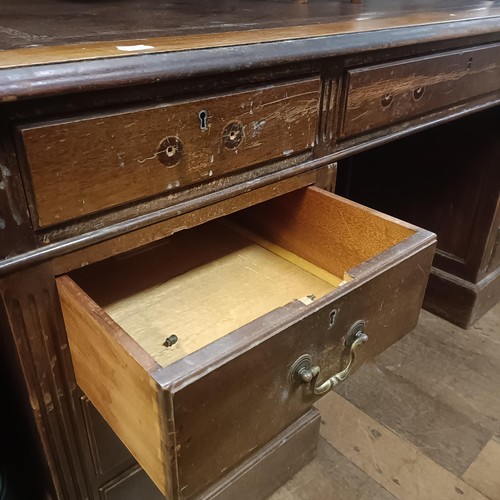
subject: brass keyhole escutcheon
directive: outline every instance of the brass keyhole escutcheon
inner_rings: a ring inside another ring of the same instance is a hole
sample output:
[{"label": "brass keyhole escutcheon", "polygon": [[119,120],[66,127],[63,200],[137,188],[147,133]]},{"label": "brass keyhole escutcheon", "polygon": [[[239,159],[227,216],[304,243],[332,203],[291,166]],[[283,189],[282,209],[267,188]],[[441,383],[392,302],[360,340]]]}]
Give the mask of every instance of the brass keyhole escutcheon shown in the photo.
[{"label": "brass keyhole escutcheon", "polygon": [[393,101],[393,95],[389,94],[386,94],[381,97],[381,104],[383,108],[385,108],[391,105]]},{"label": "brass keyhole escutcheon", "polygon": [[222,137],[223,143],[226,148],[231,150],[235,149],[240,145],[244,138],[244,133],[243,126],[240,122],[234,121],[228,124],[224,129]]},{"label": "brass keyhole escutcheon", "polygon": [[178,164],[182,157],[183,151],[183,147],[182,143],[178,137],[173,136],[169,136],[164,139],[160,144],[157,151],[156,155],[159,161],[163,164],[168,167],[172,167]]}]

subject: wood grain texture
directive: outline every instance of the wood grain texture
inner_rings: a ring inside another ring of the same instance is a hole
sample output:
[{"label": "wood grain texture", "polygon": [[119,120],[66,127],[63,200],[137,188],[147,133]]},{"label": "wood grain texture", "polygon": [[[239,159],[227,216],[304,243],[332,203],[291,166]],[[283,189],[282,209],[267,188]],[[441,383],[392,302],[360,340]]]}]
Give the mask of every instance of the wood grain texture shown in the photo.
[{"label": "wood grain texture", "polygon": [[472,500],[487,500],[484,496],[426,456],[410,443],[403,440],[389,429],[367,415],[337,394],[332,393],[317,403],[325,423],[321,434],[345,456],[390,492],[399,498],[424,500],[431,498],[450,499],[466,498]]},{"label": "wood grain texture", "polygon": [[0,283],[0,328],[4,342],[10,340],[15,348],[15,364],[19,366],[18,395],[24,406],[30,410],[29,425],[24,431],[32,449],[26,452],[26,464],[30,464],[30,455],[35,454],[37,461],[30,473],[34,484],[41,481],[43,490],[33,497],[84,498],[88,495],[88,486],[84,462],[87,458],[85,454],[85,444],[77,433],[77,410],[73,396],[76,385],[70,362],[54,279],[46,266],[39,266],[3,279]]},{"label": "wood grain texture", "polygon": [[268,500],[309,500],[313,499],[332,500],[398,500],[395,496],[356,466],[324,439],[320,437],[317,456],[291,479],[272,495]]},{"label": "wood grain texture", "polygon": [[[434,315],[423,311],[415,330],[393,345],[373,362],[365,365],[336,390],[356,408],[344,414],[345,424],[355,433],[358,427],[358,416],[368,416],[393,435],[394,440],[400,441],[403,454],[397,457],[402,467],[412,470],[412,482],[430,492],[434,487],[431,477],[422,473],[422,469],[415,467],[415,448],[435,463],[453,473],[457,480],[464,482],[489,499],[498,499],[498,433],[500,426],[498,415],[500,372],[498,360],[500,344],[500,303],[486,314],[469,330],[463,330]],[[328,435],[337,436],[339,420],[329,417],[328,410],[323,413],[322,435],[318,456],[302,471],[280,489],[272,500],[309,500],[311,491],[325,492],[317,498],[350,500],[387,498],[382,492],[394,499],[406,500],[411,497],[406,488],[397,488],[396,482],[391,494],[384,487],[385,481],[392,478],[384,464],[389,450],[385,449],[376,457],[377,447],[366,446],[352,450],[355,456],[363,455],[381,466],[377,476],[370,477],[366,468],[360,469],[356,466],[357,460],[350,460],[325,439]],[[456,499],[467,498],[466,491],[456,490]],[[335,462],[322,449],[325,445],[332,451]],[[435,489],[429,498],[441,498],[441,492]],[[369,438],[382,439],[375,431]],[[418,494],[422,490],[416,488],[413,494]],[[325,398],[318,403],[324,406]],[[333,483],[339,487],[328,487]],[[394,477],[400,482],[399,475]]]},{"label": "wood grain texture", "polygon": [[446,53],[439,55],[381,64],[347,71],[346,107],[342,132],[342,136],[349,136],[415,117],[434,110],[462,102],[500,89],[500,45],[493,45]]},{"label": "wood grain texture", "polygon": [[500,436],[494,436],[481,451],[475,461],[469,467],[462,476],[465,481],[488,498],[493,499],[500,498],[500,479],[499,475],[500,453]]},{"label": "wood grain texture", "polygon": [[[349,186],[341,194],[364,204],[424,227],[438,234],[438,247],[424,305],[429,310],[463,327],[468,327],[498,301],[500,286],[498,266],[491,265],[500,217],[500,172],[497,167],[500,160],[499,121],[499,109],[494,108],[372,150],[353,157],[339,166],[341,185],[348,179]],[[404,169],[400,159],[404,157]]]},{"label": "wood grain texture", "polygon": [[[432,247],[403,261],[390,270],[362,283],[336,300],[331,295],[319,300],[312,314],[305,309],[299,313],[299,304],[295,303],[265,319],[268,328],[275,323],[273,331],[260,330],[259,323],[250,324],[208,347],[162,370],[160,382],[172,392],[177,443],[180,451],[178,458],[180,485],[186,496],[195,495],[206,487],[219,473],[245,457],[253,449],[269,440],[309,408],[315,398],[307,386],[293,386],[288,379],[289,369],[299,356],[309,352],[315,364],[319,364],[325,377],[340,370],[345,363],[346,351],[343,338],[353,323],[361,318],[365,320],[371,341],[358,354],[358,366],[377,355],[411,329],[416,321],[425,286],[425,271],[431,263]],[[243,347],[234,352],[227,353],[223,341],[234,350],[239,337],[245,340]],[[338,310],[334,326],[329,328],[330,315],[333,309]],[[283,330],[294,307],[296,321]],[[214,366],[214,357],[224,356],[224,363]],[[213,450],[210,455],[205,454],[207,449]],[[181,380],[179,374],[185,372]]]},{"label": "wood grain texture", "polygon": [[[307,305],[299,301],[291,302],[159,370],[156,363],[87,296],[67,277],[60,278],[59,283],[78,380],[94,404],[148,472],[152,469],[150,456],[140,457],[145,448],[149,454],[160,453],[168,477],[179,477],[178,485],[172,485],[174,497],[187,498],[197,495],[267,442],[307,411],[315,400],[308,386],[292,386],[288,376],[289,368],[301,354],[310,353],[326,374],[339,371],[345,363],[347,352],[343,337],[356,320],[365,319],[371,339],[368,349],[359,353],[358,366],[382,351],[411,329],[416,322],[433,253],[434,238],[424,231],[417,232],[401,223],[403,234],[414,234],[392,248],[380,247],[385,257],[368,261],[360,277]],[[397,223],[334,196],[308,189],[312,198],[326,199],[330,203],[360,211],[358,218],[383,219],[386,226]],[[148,434],[146,449],[143,436],[133,450],[131,443],[142,430],[130,415],[122,416],[125,405],[140,409],[141,420],[155,431]],[[137,285],[151,288],[157,280],[163,281],[162,267],[153,265],[156,273],[137,271],[144,276]],[[102,283],[109,283],[112,294],[128,293],[117,272],[113,277],[103,275]],[[100,283],[92,291],[84,280],[88,269],[82,269],[75,278],[92,297],[99,294]],[[157,259],[176,262],[175,272],[182,272],[183,261],[190,269],[194,252],[181,251],[189,259]],[[159,407],[149,400],[158,395],[154,380],[165,392],[165,404]],[[80,352],[90,351],[99,361],[99,370]],[[151,254],[142,251],[138,255],[151,270]],[[126,259],[119,257],[117,267],[125,277]],[[216,246],[206,244],[201,257],[207,258]],[[170,449],[165,451],[165,420],[168,426]],[[393,232],[389,229],[384,236],[390,246],[393,242]],[[117,376],[112,369],[115,362],[130,369],[115,368]],[[331,235],[318,232],[318,242]],[[283,226],[287,225],[286,212],[281,212]],[[336,310],[335,323],[330,322],[332,309]],[[102,373],[107,373],[107,384],[102,383]],[[323,210],[326,206],[320,203],[315,210]],[[114,394],[113,405],[109,401],[109,393]],[[310,210],[309,217],[314,219],[316,211]],[[165,241],[175,241],[175,236]]]},{"label": "wood grain texture", "polygon": [[241,500],[266,500],[273,491],[302,468],[314,457],[318,444],[320,421],[319,412],[313,408],[263,447],[258,450],[247,460],[212,487],[207,490],[200,496],[198,500],[233,500],[237,498]]},{"label": "wood grain texture", "polygon": [[[485,429],[489,438],[490,434],[500,434],[500,394],[497,389],[500,378],[500,335],[498,319],[493,310],[491,315],[486,315],[479,326],[467,331],[447,323],[434,315],[424,312],[418,329],[395,346],[388,353],[381,355],[375,364],[385,374],[389,372],[406,385],[408,393],[419,392],[426,400],[426,404],[415,401],[415,407],[430,407],[435,400],[436,409],[443,415],[442,423],[443,437],[448,437],[440,452],[446,454],[434,459],[451,470],[461,474],[477,453],[478,447],[485,444]],[[432,434],[420,431],[421,438],[427,441],[425,453],[434,458],[432,452],[442,447],[436,442]],[[453,441],[470,451],[455,451]],[[400,417],[401,429],[405,426],[404,419]]]},{"label": "wood grain texture", "polygon": [[500,161],[500,108],[494,108],[372,150],[351,158],[349,194],[344,195],[364,204],[426,228],[439,235],[438,248],[434,266],[472,283],[477,282],[488,274],[484,267],[492,250],[495,234],[499,224],[500,174],[497,166]]},{"label": "wood grain texture", "polygon": [[[314,146],[319,109],[319,79],[314,78],[298,82],[272,85],[245,92],[240,92],[179,103],[101,115],[91,118],[77,117],[51,124],[44,123],[20,128],[32,183],[37,215],[37,223],[41,227],[61,222],[135,200],[202,182],[254,164],[298,153]],[[225,130],[241,127],[241,143],[234,147],[224,138]],[[202,110],[207,112],[206,130],[201,130],[199,114]]]},{"label": "wood grain texture", "polygon": [[[440,397],[447,385],[457,387],[442,370],[444,366],[448,367],[448,371],[453,369],[448,360],[440,357],[433,349],[427,349],[418,342],[417,346],[422,350],[422,355],[412,356],[420,361],[419,371],[428,369],[431,375],[427,377],[423,374],[408,376],[410,372],[414,373],[416,364],[404,357],[406,363],[410,366],[408,370],[398,366],[403,356],[399,356],[392,362],[382,353],[373,365],[367,366],[359,372],[359,376],[347,381],[338,393],[376,420],[388,427],[403,439],[408,441],[418,448],[420,452],[456,476],[460,476],[490,438],[491,433],[480,425],[472,413],[460,411],[464,408],[454,402]],[[435,391],[421,381],[432,378]],[[391,388],[387,391],[373,391],[373,387]],[[464,397],[464,390],[457,393],[457,399]],[[433,376],[437,373],[441,374],[437,380]]]},{"label": "wood grain texture", "polygon": [[300,190],[260,205],[238,215],[237,220],[241,220],[247,226],[272,242],[296,253],[310,262],[323,268],[336,276],[343,277],[346,272],[414,234],[415,230],[401,222],[346,200],[326,191],[312,187],[305,190]]},{"label": "wood grain texture", "polygon": [[429,280],[429,287],[424,302],[424,308],[463,328],[469,328],[484,314],[498,302],[500,295],[500,267],[495,270],[478,283],[474,284],[456,277],[449,273],[433,268]]},{"label": "wood grain texture", "polygon": [[0,124],[0,260],[36,247],[35,241],[30,222],[26,199],[17,162],[10,143],[6,139],[9,134],[9,125],[1,119]]},{"label": "wood grain texture", "polygon": [[273,178],[273,182],[263,186],[255,186],[240,194],[235,195],[221,201],[217,201],[201,208],[189,210],[178,216],[164,220],[93,245],[56,258],[51,261],[55,275],[66,273],[85,264],[90,264],[113,256],[122,252],[126,252],[153,242],[176,233],[181,230],[188,229],[220,217],[227,215],[289,192],[313,184],[323,187],[330,183],[331,173],[335,171],[333,164],[318,170],[313,170],[284,179]]},{"label": "wood grain texture", "polygon": [[172,490],[172,485],[166,465],[166,447],[167,433],[160,426],[158,390],[147,370],[153,370],[158,366],[137,345],[108,318],[97,307],[67,276],[58,278],[57,284],[77,382],[116,433],[121,436],[129,450],[144,468],[161,491],[167,496]]},{"label": "wood grain texture", "polygon": [[[200,22],[199,26],[195,27],[192,16],[194,9],[185,5],[176,5],[177,12],[181,11],[181,16],[183,8],[188,11],[183,19],[190,19],[191,23],[179,22],[180,17],[172,16],[171,22],[177,24],[177,30],[195,28],[199,34],[209,35],[206,39],[197,41],[201,44],[218,46],[225,43],[227,48],[224,50],[194,50],[181,52],[176,49],[182,48],[181,44],[184,42],[187,48],[192,41],[196,45],[196,39],[178,33],[179,47],[174,47],[175,40],[165,40],[167,47],[163,47],[166,50],[177,50],[177,52],[171,52],[170,55],[175,56],[169,59],[162,57],[169,54],[162,52],[162,47],[156,45],[151,52],[158,50],[160,52],[142,55],[140,50],[129,52],[122,50],[125,56],[133,54],[132,57],[114,57],[92,61],[93,57],[106,57],[113,53],[117,54],[116,43],[113,48],[112,40],[118,39],[119,30],[115,29],[122,21],[112,15],[99,15],[99,12],[111,7],[116,12],[121,9],[126,19],[131,4],[127,0],[118,3],[100,2],[93,5],[91,10],[87,9],[88,6],[78,5],[78,1],[65,5],[65,9],[59,9],[56,17],[53,17],[50,8],[57,2],[46,2],[45,0],[34,2],[36,15],[29,15],[29,7],[19,14],[19,4],[2,6],[4,15],[6,7],[14,16],[7,20],[4,16],[2,20],[1,41],[2,48],[8,46],[23,47],[31,43],[37,43],[39,47],[29,47],[26,52],[15,53],[10,60],[14,64],[30,64],[59,58],[60,63],[49,66],[24,67],[25,72],[20,79],[17,79],[22,74],[16,71],[23,68],[11,66],[2,70],[0,93],[9,99],[58,92],[81,92],[106,87],[116,89],[121,86],[133,86],[139,83],[160,88],[168,78],[179,78],[179,75],[186,80],[194,74],[199,76],[212,72],[212,77],[217,72],[229,69],[238,71],[240,80],[259,64],[261,68],[272,63],[280,64],[282,69],[285,66],[294,67],[296,71],[310,71],[306,68],[319,67],[318,60],[307,63],[311,65],[306,67],[305,63],[301,69],[297,70],[296,61],[306,61],[317,49],[321,58],[363,50],[363,56],[383,48],[406,45],[406,50],[380,54],[382,58],[404,56],[413,52],[448,48],[454,43],[470,45],[478,40],[467,37],[468,35],[481,35],[481,41],[493,40],[493,32],[499,28],[494,27],[494,18],[490,16],[495,13],[494,4],[488,3],[486,11],[469,11],[463,18],[483,19],[485,27],[482,30],[479,25],[481,21],[465,21],[457,25],[448,17],[452,8],[456,15],[465,3],[460,0],[450,7],[449,2],[419,1],[419,6],[403,6],[420,12],[416,16],[414,11],[405,22],[414,28],[409,30],[397,30],[396,12],[393,12],[389,23],[382,11],[375,9],[375,4],[369,0],[365,1],[374,16],[371,19],[362,19],[362,17],[368,11],[361,9],[348,19],[318,15],[315,20],[308,18],[308,23],[311,28],[324,28],[325,20],[335,20],[330,27],[332,36],[312,37],[313,31],[301,30],[299,26],[307,14],[313,16],[312,9],[315,9],[321,2],[322,6],[341,4],[341,2],[326,2],[320,0],[309,3],[309,6],[300,5],[297,1],[293,7],[294,22],[299,20],[292,30],[286,28],[292,23],[290,15],[284,15],[283,2],[252,2],[246,4],[250,7],[253,3],[256,6],[261,5],[262,10],[271,9],[279,14],[283,20],[277,20],[276,14],[273,19],[269,18],[265,20],[265,15],[259,20],[246,11],[244,22],[240,11],[235,9],[233,15],[241,25],[246,23],[247,25],[240,28],[245,30],[255,28],[253,33],[248,33],[248,38],[238,38],[242,33],[227,35],[221,32],[234,30],[234,27],[219,24]],[[78,464],[77,453],[83,448],[77,445],[72,446],[69,438],[74,434],[68,422],[71,422],[71,414],[59,412],[59,408],[64,407],[57,401],[53,412],[60,419],[52,421],[54,432],[54,444],[64,451],[54,453],[56,460],[60,460],[64,468],[66,464],[70,464],[61,475],[63,486],[60,492],[68,488],[67,498],[72,499],[76,493],[69,486],[74,477],[78,477],[78,469],[71,464]],[[113,243],[72,256],[72,265],[78,267],[86,262],[88,254],[94,260],[110,254],[121,252],[130,246],[143,244],[148,238],[160,238],[165,235],[163,231],[175,231],[179,226],[166,224],[160,228],[158,225],[154,230],[136,233],[129,239],[123,235],[129,229],[122,229],[122,244],[116,240]],[[152,33],[154,26],[141,15],[141,22],[137,22],[137,12],[144,13],[149,10],[145,8],[133,9],[134,29],[137,29],[137,37],[143,40],[136,42],[140,44],[145,42],[147,34],[156,39],[159,34],[161,36],[172,33],[165,22],[165,16],[157,15],[162,11],[163,5],[158,5],[148,19],[154,19],[160,29],[157,33]],[[67,56],[78,62],[72,66],[74,73],[71,73],[69,62],[62,62],[65,56],[57,47],[44,52],[45,46],[60,44],[62,39],[55,40],[56,36],[51,39],[55,32],[50,33],[50,30],[59,30],[56,35],[67,36],[72,39],[68,41],[81,43],[68,47]],[[364,31],[351,37],[338,36],[332,33],[342,33],[336,30],[343,28],[341,23],[347,21],[346,27],[354,33],[358,25]],[[86,43],[93,38],[104,40],[104,36],[111,44],[103,43],[103,51],[99,54],[93,50],[96,46],[90,46]],[[282,31],[280,35],[278,32],[262,34],[261,29],[266,23],[282,23],[280,28]],[[422,45],[421,47],[410,48],[409,44],[422,41],[433,42],[446,38],[449,40],[442,45]],[[205,15],[205,10],[209,2],[197,3],[199,20],[215,19]],[[58,395],[63,401],[66,393],[60,392],[60,386],[57,385],[47,406],[48,409]],[[265,35],[283,37],[281,44],[269,43],[260,43],[266,41]],[[420,29],[414,29],[420,21],[438,19],[439,25],[429,26],[420,25]],[[120,26],[127,37],[132,37],[134,32],[130,30],[130,20]],[[44,26],[44,32],[37,33],[41,36],[37,39],[35,31],[29,28],[36,24],[33,20],[37,20],[39,26]],[[93,231],[102,220],[99,219],[96,225],[94,220],[87,220],[86,230]],[[50,100],[36,109],[40,114],[58,99]],[[96,97],[96,101],[103,102],[102,94],[88,92],[88,102],[91,101],[91,96]],[[140,92],[137,87],[130,89],[129,99],[137,98]],[[221,17],[230,4],[217,2]],[[28,318],[28,330],[35,332],[35,339],[45,332],[32,328]],[[187,223],[200,222],[201,218],[187,216],[183,221]],[[85,244],[78,247],[81,250],[86,245],[97,240],[80,239]],[[124,491],[118,487],[114,489],[115,497],[120,497]],[[207,209],[202,217],[212,217],[215,213]],[[68,106],[79,97],[67,96]],[[277,78],[275,71],[280,70],[274,67],[267,70]],[[49,347],[47,353],[53,353],[48,341],[40,345]],[[234,73],[228,78],[236,88],[236,77],[232,80]],[[295,43],[289,43],[289,35],[296,36]],[[43,378],[44,371],[37,371],[42,374],[40,386],[47,381]],[[53,361],[48,355],[41,355],[41,359]],[[464,37],[452,43],[450,40],[452,37]],[[71,367],[69,363],[69,370],[63,370],[63,375],[67,373],[71,375]],[[123,486],[130,494],[133,489],[127,487],[124,481]],[[429,12],[429,4],[439,9]],[[148,224],[154,220],[144,218],[144,223]],[[68,452],[71,461],[68,462],[64,453]],[[367,31],[384,27],[380,32]],[[26,261],[21,265],[25,267],[33,261]],[[101,62],[98,68],[91,63]],[[60,241],[66,243],[66,234]],[[4,111],[9,109],[9,104],[5,104]],[[5,86],[2,84],[9,81],[13,83]],[[9,62],[2,58],[0,64]],[[450,111],[449,116],[456,112],[456,109]],[[51,19],[51,22],[43,22],[43,19]],[[452,33],[452,29],[459,28],[456,33]],[[322,59],[325,65],[331,61]],[[17,91],[11,92],[17,83]],[[227,352],[227,344],[221,352]],[[121,65],[118,70],[117,63],[119,59]],[[34,373],[33,366],[27,370]],[[384,1],[383,8],[387,8],[387,3]],[[57,362],[63,358],[63,355],[56,359]],[[141,491],[133,496],[140,497]],[[79,62],[86,58],[84,65]],[[428,14],[422,15],[423,11],[427,10]],[[54,331],[50,327],[44,331]],[[34,352],[42,353],[42,348]],[[313,32],[321,34],[320,29]],[[80,15],[74,15],[80,9]],[[73,26],[80,26],[76,31]],[[61,103],[65,98],[58,98]],[[233,41],[239,45],[231,45]],[[42,403],[42,419],[44,410]],[[31,104],[26,102],[26,108]],[[325,127],[326,134],[330,132]],[[81,234],[77,232],[72,233],[74,235]],[[110,232],[106,237],[112,237]],[[39,362],[33,364],[36,368]],[[147,486],[142,493],[147,492]],[[18,109],[10,106],[11,110]],[[57,112],[52,112],[55,117]],[[220,205],[214,208],[220,209]],[[112,486],[116,482],[107,485]]]},{"label": "wood grain texture", "polygon": [[92,462],[95,475],[106,480],[107,477],[114,476],[126,468],[134,464],[134,459],[130,453],[89,400],[85,395],[80,398],[83,411],[85,427],[85,434],[87,435],[92,456]]},{"label": "wood grain texture", "polygon": [[251,231],[239,225],[233,223],[230,219],[227,218],[220,222],[232,231],[256,245],[266,250],[272,254],[300,268],[310,274],[323,281],[332,285],[332,289],[338,286],[345,284],[345,282],[350,280],[349,276],[342,277],[336,276],[320,267],[308,261],[299,255],[292,252],[267,240],[258,234]]},{"label": "wood grain texture", "polygon": [[99,500],[135,500],[139,498],[143,498],[149,500],[165,500],[165,496],[160,492],[149,478],[143,469],[137,465],[127,470],[99,488]]},{"label": "wood grain texture", "polygon": [[[162,245],[128,259],[122,258],[112,264],[104,263],[91,271],[83,270],[78,281],[85,291],[147,352],[163,367],[211,343],[234,330],[292,301],[309,297],[319,298],[333,290],[335,286],[300,267],[300,263],[292,263],[220,224],[212,223],[172,236]],[[179,338],[178,342],[169,348],[162,344],[173,333]]]},{"label": "wood grain texture", "polygon": [[330,150],[332,142],[335,138],[335,132],[340,109],[339,103],[341,71],[334,67],[330,69],[333,75],[322,78],[321,87],[320,106],[321,110],[318,128],[318,143],[319,147],[325,147],[325,150]]},{"label": "wood grain texture", "polygon": [[500,267],[500,227],[496,228],[498,229],[493,228],[492,234],[492,238],[494,242],[493,249],[492,247],[491,255],[486,267],[486,271],[492,271]]},{"label": "wood grain texture", "polygon": [[[175,51],[299,39],[357,32],[367,32],[392,28],[444,23],[498,16],[500,11],[496,3],[478,11],[472,1],[457,1],[452,7],[448,2],[435,0],[396,6],[389,2],[364,2],[359,5],[350,5],[346,2],[321,1],[308,3],[306,8],[302,5],[284,0],[256,6],[253,2],[239,0],[236,7],[222,5],[211,0],[202,7],[193,1],[183,3],[183,9],[176,2],[161,5],[128,1],[126,6],[103,5],[96,8],[94,16],[84,15],[79,5],[73,6],[58,24],[65,22],[63,27],[54,28],[46,21],[43,32],[29,20],[33,19],[56,18],[60,13],[45,2],[42,8],[33,2],[23,2],[23,10],[32,15],[25,18],[3,5],[6,28],[0,39],[7,50],[2,56],[2,67],[53,63],[63,61],[128,56],[135,54]],[[129,14],[138,10],[144,11],[145,18],[139,29],[130,21]],[[246,15],[243,21],[240,14],[243,10]],[[37,45],[26,49],[27,43]],[[172,36],[164,36],[167,31]]]},{"label": "wood grain texture", "polygon": [[[329,406],[322,414],[323,420],[322,433],[325,440],[331,435],[335,440],[338,433],[349,433],[348,439],[359,433],[362,440],[365,435],[358,429],[358,420],[371,419],[392,435],[394,440],[400,442],[402,453],[396,458],[399,463],[412,477],[405,485],[416,484],[415,492],[425,499],[424,493],[435,488],[432,478],[416,466],[415,450],[451,473],[458,479],[492,500],[498,497],[494,490],[498,467],[498,439],[500,424],[498,417],[500,370],[498,361],[500,353],[500,304],[486,314],[469,330],[463,330],[423,310],[415,330],[387,350],[371,363],[365,365],[336,390],[355,408],[345,412],[342,427],[335,416],[343,410],[336,407],[336,400],[328,402]],[[379,465],[379,472],[361,466],[361,478],[370,473],[372,480],[382,487],[394,478],[403,486],[400,475],[392,475],[386,464],[389,450],[381,445],[361,447],[353,440],[346,456],[341,456],[352,468],[372,461]],[[298,474],[289,484],[303,491],[312,483],[324,488],[330,479],[316,473],[315,476]],[[356,497],[358,483],[354,480],[349,485],[350,475],[342,466],[337,469],[337,480],[345,483],[345,498]],[[413,498],[411,492],[395,483],[391,493],[399,499]],[[308,466],[311,472],[329,465],[320,455]],[[456,498],[467,498],[465,490],[456,490]],[[366,437],[375,440],[383,439],[376,432]],[[441,498],[441,493],[437,488],[430,498]],[[324,405],[327,396],[317,404]],[[334,413],[329,418],[330,405]],[[387,435],[377,427],[381,434]],[[334,441],[328,441],[334,447]]]},{"label": "wood grain texture", "polygon": [[[267,217],[263,228],[254,225],[255,235],[232,225],[207,224],[194,230],[181,232],[171,237],[162,245],[142,252],[128,259],[121,258],[73,274],[79,285],[147,352],[162,366],[172,363],[271,311],[292,301],[310,297],[318,299],[341,284],[346,271],[360,263],[347,260],[342,252],[334,252],[340,240],[344,248],[357,250],[356,242],[346,238],[345,234],[333,227],[336,215],[341,217],[350,236],[356,233],[362,235],[368,225],[374,226],[379,240],[364,251],[363,260],[371,259],[394,244],[414,231],[320,190],[307,188],[308,203],[302,205],[300,214],[291,220],[289,214],[282,208],[296,205],[297,194],[293,193],[272,201],[272,206],[256,207],[247,210],[251,219],[259,219],[262,211],[272,213],[274,224],[270,232]],[[262,230],[273,240],[289,243],[289,239],[312,248],[330,248],[330,253],[322,262],[339,269],[338,275],[334,276],[304,259],[302,246],[291,246],[295,253],[267,241],[257,234]],[[166,347],[162,343],[173,333],[180,339],[174,346]],[[377,222],[387,225],[384,231],[377,230]],[[331,226],[325,229],[324,220],[331,220]],[[280,238],[284,231],[289,237]]]},{"label": "wood grain texture", "polygon": [[236,171],[218,178],[138,200],[115,207],[111,210],[102,211],[58,225],[36,230],[38,245],[47,246],[75,236],[84,232],[90,233],[98,228],[110,230],[112,227],[121,226],[121,234],[177,216],[187,212],[213,205],[217,206],[218,202],[232,198],[281,181],[295,183],[305,174],[315,170],[318,175],[318,182],[325,177],[320,173],[334,168],[327,162],[317,166],[310,150],[305,152]]}]

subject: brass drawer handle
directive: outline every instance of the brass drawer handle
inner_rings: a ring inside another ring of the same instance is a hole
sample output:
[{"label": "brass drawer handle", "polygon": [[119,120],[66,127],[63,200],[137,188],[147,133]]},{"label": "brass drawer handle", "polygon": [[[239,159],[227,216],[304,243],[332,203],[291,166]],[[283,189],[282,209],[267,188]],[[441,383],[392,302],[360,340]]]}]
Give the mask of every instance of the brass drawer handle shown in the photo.
[{"label": "brass drawer handle", "polygon": [[368,340],[368,336],[364,332],[365,321],[357,321],[350,329],[347,335],[347,345],[350,345],[349,360],[345,368],[332,376],[320,385],[318,385],[317,380],[320,373],[320,366],[311,366],[311,358],[307,355],[299,358],[292,368],[293,372],[293,378],[303,383],[310,383],[313,388],[314,394],[319,395],[325,394],[345,380],[350,374],[355,363],[357,349]]}]

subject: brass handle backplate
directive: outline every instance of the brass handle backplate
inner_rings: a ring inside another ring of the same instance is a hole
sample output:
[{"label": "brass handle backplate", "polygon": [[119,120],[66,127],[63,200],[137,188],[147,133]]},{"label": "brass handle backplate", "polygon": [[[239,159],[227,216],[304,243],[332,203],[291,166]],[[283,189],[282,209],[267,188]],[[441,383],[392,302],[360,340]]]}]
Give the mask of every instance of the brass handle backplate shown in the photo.
[{"label": "brass handle backplate", "polygon": [[290,372],[290,378],[295,382],[311,384],[314,394],[319,395],[325,394],[345,380],[350,374],[355,363],[357,349],[369,339],[364,331],[365,323],[360,320],[353,325],[346,336],[346,345],[350,347],[349,354],[349,360],[344,369],[330,377],[324,382],[318,385],[318,379],[320,372],[320,366],[312,366],[312,360],[311,356],[307,354],[300,357],[293,365]]}]

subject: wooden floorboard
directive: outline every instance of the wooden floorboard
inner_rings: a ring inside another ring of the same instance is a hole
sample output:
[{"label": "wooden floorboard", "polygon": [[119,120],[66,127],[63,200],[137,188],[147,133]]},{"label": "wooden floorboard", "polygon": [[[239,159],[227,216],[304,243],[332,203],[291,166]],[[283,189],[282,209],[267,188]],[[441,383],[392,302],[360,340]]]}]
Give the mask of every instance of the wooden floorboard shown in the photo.
[{"label": "wooden floorboard", "polygon": [[463,330],[425,311],[421,315],[417,328],[374,361],[363,367],[333,393],[324,397],[317,405],[323,414],[322,437],[317,458],[272,496],[271,500],[347,500],[387,498],[405,500],[483,499],[500,500],[500,303],[468,330]]},{"label": "wooden floorboard", "polygon": [[419,450],[457,475],[462,474],[491,437],[491,433],[475,423],[468,415],[457,411],[447,404],[417,386],[412,380],[408,380],[377,364],[372,364],[338,392],[374,419],[393,430],[399,435],[415,445]]},{"label": "wooden floorboard", "polygon": [[348,459],[398,498],[409,500],[451,500],[461,497],[473,500],[485,500],[484,496],[424,454],[415,446],[372,418],[338,394],[333,393],[321,400],[318,406],[325,421],[321,431],[322,436]]},{"label": "wooden floorboard", "polygon": [[343,500],[396,500],[398,499],[338,451],[323,438],[320,438],[317,457],[298,473],[272,496],[272,500],[333,500],[341,498]]},{"label": "wooden floorboard", "polygon": [[500,436],[494,436],[487,444],[464,474],[463,478],[466,482],[491,499],[500,499]]}]

